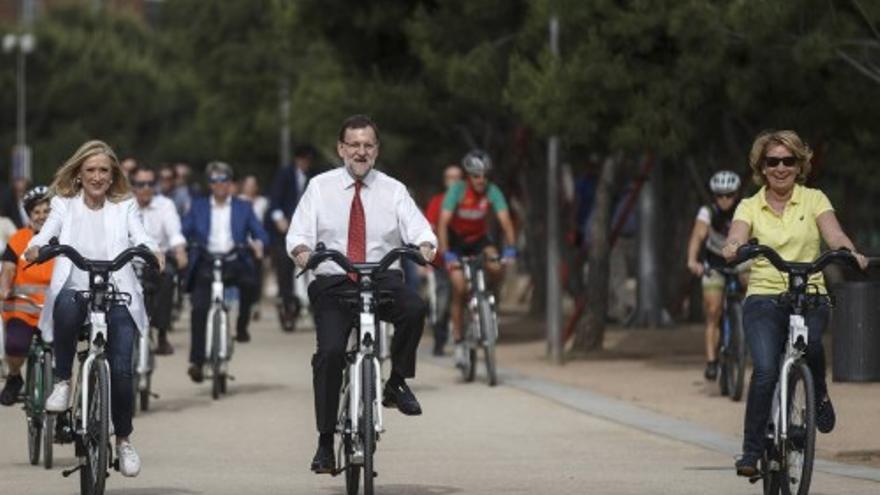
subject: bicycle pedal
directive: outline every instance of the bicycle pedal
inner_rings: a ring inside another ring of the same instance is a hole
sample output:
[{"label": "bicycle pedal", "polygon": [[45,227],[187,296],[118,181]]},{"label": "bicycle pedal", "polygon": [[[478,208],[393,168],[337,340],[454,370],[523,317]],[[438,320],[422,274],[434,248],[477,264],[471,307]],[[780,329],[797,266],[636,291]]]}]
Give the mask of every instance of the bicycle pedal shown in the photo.
[{"label": "bicycle pedal", "polygon": [[152,392],[149,393],[150,397],[156,399],[160,399],[160,395],[156,393]]},{"label": "bicycle pedal", "polygon": [[76,467],[65,470],[61,472],[62,476],[65,478],[69,477],[69,476],[83,468],[83,464],[78,464]]},{"label": "bicycle pedal", "polygon": [[753,476],[748,479],[751,484],[755,484],[756,483],[764,478],[764,476],[763,474],[759,474]]}]

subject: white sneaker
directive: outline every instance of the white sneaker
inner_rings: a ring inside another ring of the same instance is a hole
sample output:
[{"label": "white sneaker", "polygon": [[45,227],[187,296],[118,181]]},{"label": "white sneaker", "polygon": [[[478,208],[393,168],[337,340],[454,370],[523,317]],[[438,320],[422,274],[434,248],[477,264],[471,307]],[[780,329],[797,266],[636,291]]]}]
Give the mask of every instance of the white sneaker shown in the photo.
[{"label": "white sneaker", "polygon": [[66,411],[69,407],[70,393],[70,385],[69,381],[60,381],[55,383],[52,392],[45,402],[45,410],[49,412],[58,413]]},{"label": "white sneaker", "polygon": [[141,467],[141,461],[135,449],[129,441],[123,441],[117,445],[117,455],[119,462],[119,470],[122,475],[126,477],[135,477],[139,474]]},{"label": "white sneaker", "polygon": [[467,359],[465,346],[463,342],[455,344],[454,353],[454,357],[455,367],[463,369],[466,365],[466,361]]}]

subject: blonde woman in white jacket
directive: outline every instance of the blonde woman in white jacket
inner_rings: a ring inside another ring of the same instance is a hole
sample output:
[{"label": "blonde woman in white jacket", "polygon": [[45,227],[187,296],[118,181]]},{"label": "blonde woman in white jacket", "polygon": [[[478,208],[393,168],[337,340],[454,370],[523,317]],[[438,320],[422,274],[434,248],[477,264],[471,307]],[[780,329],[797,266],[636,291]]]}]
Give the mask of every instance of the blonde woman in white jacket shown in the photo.
[{"label": "blonde woman in white jacket", "polygon": [[[110,260],[132,245],[146,244],[155,254],[162,265],[164,260],[155,243],[147,234],[137,214],[137,205],[129,194],[130,186],[112,149],[101,141],[93,140],[82,145],[57,172],[50,188],[51,212],[42,229],[29,243],[24,257],[31,262],[36,258],[40,247],[56,236],[60,244],[70,245],[87,259]],[[140,458],[128,439],[132,429],[133,397],[131,382],[133,343],[138,331],[147,331],[148,325],[141,287],[131,265],[111,275],[112,281],[119,291],[131,294],[131,304],[113,306],[108,315],[108,337],[107,350],[111,371],[111,412],[121,473],[132,478],[140,472]],[[56,362],[55,374],[57,382],[45,406],[49,412],[62,412],[70,407],[70,381],[78,334],[87,317],[87,303],[79,291],[89,289],[88,274],[77,268],[67,258],[59,257],[55,262],[50,285],[38,325],[45,339],[53,342]]]}]

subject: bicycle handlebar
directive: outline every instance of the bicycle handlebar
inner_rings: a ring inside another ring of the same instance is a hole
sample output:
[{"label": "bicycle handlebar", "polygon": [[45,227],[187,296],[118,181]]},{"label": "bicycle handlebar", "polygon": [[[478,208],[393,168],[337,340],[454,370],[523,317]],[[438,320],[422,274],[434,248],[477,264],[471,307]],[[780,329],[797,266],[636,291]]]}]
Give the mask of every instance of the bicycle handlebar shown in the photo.
[{"label": "bicycle handlebar", "polygon": [[200,243],[189,243],[187,248],[195,249],[207,255],[213,259],[221,259],[224,261],[229,261],[237,258],[239,254],[244,252],[249,246],[245,244],[235,244],[230,250],[223,253],[213,253],[207,249],[207,247]]},{"label": "bicycle handlebar", "polygon": [[760,256],[764,257],[779,271],[790,274],[794,273],[808,275],[822,271],[827,266],[833,262],[845,263],[857,269],[861,269],[855,257],[849,249],[841,248],[824,252],[812,262],[787,262],[771,247],[764,245],[758,244],[757,239],[753,239],[739,247],[735,259],[727,265],[736,265]]},{"label": "bicycle handlebar", "polygon": [[135,257],[139,257],[149,266],[157,270],[159,266],[158,260],[149,248],[144,245],[130,247],[124,250],[111,261],[85,259],[73,246],[58,243],[55,237],[49,244],[41,247],[36,260],[28,264],[26,268],[38,264],[44,263],[60,255],[66,256],[78,268],[84,271],[91,272],[104,269],[108,272],[114,272],[119,270]]},{"label": "bicycle handlebar", "polygon": [[375,274],[385,272],[395,262],[400,259],[408,259],[422,266],[428,264],[415,246],[409,245],[392,249],[377,263],[352,263],[342,252],[326,248],[323,243],[318,243],[315,251],[311,254],[307,263],[298,276],[300,276],[309,270],[314,270],[322,263],[329,260],[334,262],[347,273],[362,274]]}]

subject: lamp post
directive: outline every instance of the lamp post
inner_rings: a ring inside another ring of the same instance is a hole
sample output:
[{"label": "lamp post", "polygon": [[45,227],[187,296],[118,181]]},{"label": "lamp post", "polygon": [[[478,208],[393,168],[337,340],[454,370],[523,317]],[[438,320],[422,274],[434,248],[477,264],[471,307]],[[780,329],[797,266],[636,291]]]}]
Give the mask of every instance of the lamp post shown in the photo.
[{"label": "lamp post", "polygon": [[17,71],[16,142],[13,148],[11,174],[12,178],[24,178],[31,179],[31,153],[26,141],[26,56],[34,51],[35,45],[35,38],[31,33],[15,34],[10,33],[3,36],[3,49],[5,53],[17,52]]}]

